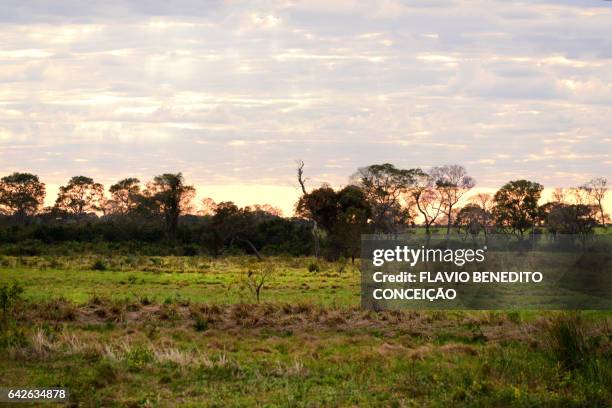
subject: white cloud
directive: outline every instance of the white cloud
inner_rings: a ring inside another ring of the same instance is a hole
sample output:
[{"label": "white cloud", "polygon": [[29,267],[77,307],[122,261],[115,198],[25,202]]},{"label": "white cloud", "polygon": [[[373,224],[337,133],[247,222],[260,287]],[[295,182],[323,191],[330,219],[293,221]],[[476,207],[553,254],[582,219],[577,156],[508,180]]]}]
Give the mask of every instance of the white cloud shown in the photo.
[{"label": "white cloud", "polygon": [[539,2],[528,5],[508,2],[400,1],[315,0],[259,1],[155,1],[115,0],[108,2],[60,2],[41,7],[39,2],[10,0],[0,5],[0,171],[8,172],[27,164],[50,181],[61,183],[74,173],[91,171],[109,179],[132,173],[144,179],[162,171],[183,171],[195,182],[238,184],[246,182],[273,185],[294,183],[294,159],[305,159],[312,179],[341,185],[355,168],[376,162],[391,162],[408,167],[457,162],[465,164],[482,185],[492,185],[516,174],[564,186],[569,179],[550,170],[551,166],[563,173],[610,176],[610,129],[612,125],[612,38],[609,34],[610,4]]}]

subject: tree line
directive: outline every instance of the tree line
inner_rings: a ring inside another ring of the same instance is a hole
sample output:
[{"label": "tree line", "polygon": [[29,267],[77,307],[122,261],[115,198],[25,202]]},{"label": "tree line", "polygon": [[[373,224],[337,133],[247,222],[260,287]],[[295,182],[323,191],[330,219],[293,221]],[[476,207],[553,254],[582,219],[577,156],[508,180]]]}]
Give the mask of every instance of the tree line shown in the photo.
[{"label": "tree line", "polygon": [[552,200],[540,206],[543,185],[526,179],[509,181],[493,194],[483,193],[468,195],[477,184],[462,165],[444,165],[425,170],[419,168],[403,169],[388,163],[371,165],[357,170],[346,186],[337,189],[325,184],[309,190],[304,175],[304,162],[298,162],[296,178],[303,194],[295,205],[295,217],[282,217],[279,210],[269,205],[254,205],[240,208],[232,202],[215,203],[210,197],[202,201],[199,211],[194,207],[195,188],[187,183],[181,173],[167,173],[156,176],[144,185],[136,178],[125,178],[110,186],[106,195],[103,185],[86,176],[76,176],[60,187],[54,206],[44,207],[45,185],[36,174],[14,173],[0,178],[0,211],[4,228],[0,242],[12,242],[27,238],[44,242],[93,240],[170,242],[192,247],[185,252],[205,252],[218,254],[234,247],[261,256],[260,251],[280,253],[324,255],[331,258],[342,256],[354,258],[359,255],[360,235],[364,233],[403,233],[420,226],[427,234],[441,230],[448,234],[475,234],[506,233],[521,237],[529,231],[535,233],[544,229],[553,234],[589,234],[598,225],[605,227],[608,220],[603,205],[608,189],[607,180],[601,176],[574,188],[555,190]]}]

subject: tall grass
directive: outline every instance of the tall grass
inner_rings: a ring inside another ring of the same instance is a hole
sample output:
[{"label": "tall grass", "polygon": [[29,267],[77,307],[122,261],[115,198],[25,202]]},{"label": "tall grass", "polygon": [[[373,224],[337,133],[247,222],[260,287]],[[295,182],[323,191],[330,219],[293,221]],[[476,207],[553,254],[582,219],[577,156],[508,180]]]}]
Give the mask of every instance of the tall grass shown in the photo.
[{"label": "tall grass", "polygon": [[583,370],[591,366],[595,361],[597,356],[595,344],[589,337],[586,332],[586,326],[583,318],[579,312],[568,312],[559,314],[550,320],[545,333],[545,340],[548,352],[553,359],[565,370]]}]

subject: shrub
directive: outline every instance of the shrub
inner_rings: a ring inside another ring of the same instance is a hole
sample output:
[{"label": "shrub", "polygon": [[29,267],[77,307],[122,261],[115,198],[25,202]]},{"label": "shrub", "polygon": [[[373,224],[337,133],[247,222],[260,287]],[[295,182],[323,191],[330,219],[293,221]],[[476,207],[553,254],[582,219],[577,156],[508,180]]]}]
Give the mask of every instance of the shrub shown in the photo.
[{"label": "shrub", "polygon": [[207,319],[203,316],[202,315],[198,315],[197,317],[196,315],[194,327],[196,331],[200,332],[205,331],[208,329],[208,323]]},{"label": "shrub", "polygon": [[308,270],[309,272],[314,273],[320,272],[320,268],[319,264],[315,262],[311,262],[308,266]]},{"label": "shrub", "polygon": [[15,280],[11,285],[7,284],[0,286],[0,307],[2,308],[3,316],[3,321],[7,320],[6,319],[7,313],[11,310],[15,303],[21,300],[21,295],[24,290],[22,286],[17,282]]},{"label": "shrub", "polygon": [[103,271],[107,270],[108,269],[107,265],[103,260],[99,259],[95,261],[91,268],[92,270]]},{"label": "shrub", "polygon": [[578,313],[564,313],[551,320],[545,333],[545,340],[550,356],[566,370],[572,370],[583,369],[589,366],[595,358],[595,349],[589,341],[584,328],[584,323],[581,317]]}]

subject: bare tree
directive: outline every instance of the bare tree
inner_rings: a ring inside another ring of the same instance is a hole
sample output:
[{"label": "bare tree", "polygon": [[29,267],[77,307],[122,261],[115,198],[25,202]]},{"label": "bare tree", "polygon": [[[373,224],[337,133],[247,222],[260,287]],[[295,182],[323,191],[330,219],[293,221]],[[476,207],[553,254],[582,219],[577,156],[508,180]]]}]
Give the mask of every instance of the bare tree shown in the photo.
[{"label": "bare tree", "polygon": [[265,284],[273,274],[276,268],[273,265],[265,263],[253,269],[249,269],[244,278],[244,282],[246,286],[256,299],[257,303],[259,303],[262,289],[263,289]]},{"label": "bare tree", "polygon": [[447,219],[447,236],[450,236],[451,227],[453,220],[453,210],[455,206],[466,192],[475,186],[475,180],[467,174],[466,170],[463,166],[457,165],[445,165],[443,166],[435,167],[429,172],[435,181],[436,187],[442,197],[442,203],[444,207],[444,213]]},{"label": "bare tree", "polygon": [[603,207],[603,202],[608,191],[607,179],[603,177],[599,177],[591,180],[579,188],[585,192],[590,202],[597,206],[600,214],[600,220],[603,227],[606,227],[606,218]]},{"label": "bare tree", "polygon": [[[313,224],[312,232],[314,243],[314,247],[315,257],[318,258],[320,257],[320,236],[318,228],[318,223],[312,216],[310,219]],[[302,160],[297,160],[297,174],[298,182],[300,186],[302,191],[303,197],[307,197],[308,193],[305,185],[306,179],[304,179],[304,174],[303,170],[305,165]],[[311,209],[310,214],[315,213]]]}]

